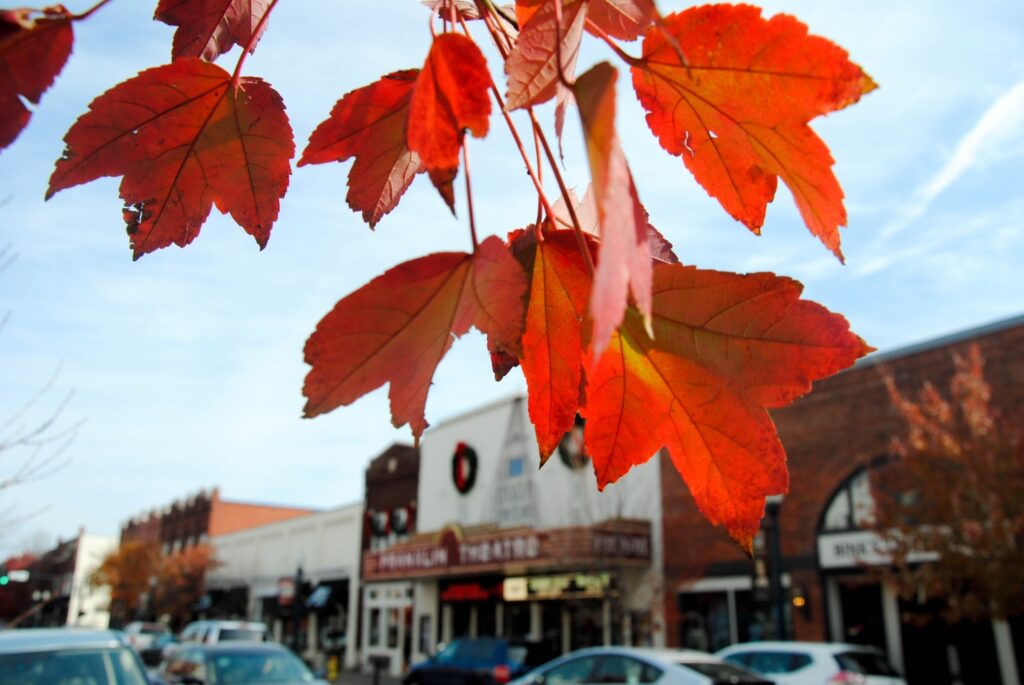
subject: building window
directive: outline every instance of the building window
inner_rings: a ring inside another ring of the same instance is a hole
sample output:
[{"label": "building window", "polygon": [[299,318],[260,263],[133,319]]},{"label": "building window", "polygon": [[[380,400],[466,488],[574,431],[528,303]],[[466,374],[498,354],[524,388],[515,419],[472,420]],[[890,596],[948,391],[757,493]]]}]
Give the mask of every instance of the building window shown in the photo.
[{"label": "building window", "polygon": [[379,646],[381,643],[381,609],[377,608],[372,608],[369,613],[368,645],[372,646]]},{"label": "building window", "polygon": [[508,478],[516,478],[522,476],[524,469],[524,461],[523,457],[515,457],[508,460]]}]

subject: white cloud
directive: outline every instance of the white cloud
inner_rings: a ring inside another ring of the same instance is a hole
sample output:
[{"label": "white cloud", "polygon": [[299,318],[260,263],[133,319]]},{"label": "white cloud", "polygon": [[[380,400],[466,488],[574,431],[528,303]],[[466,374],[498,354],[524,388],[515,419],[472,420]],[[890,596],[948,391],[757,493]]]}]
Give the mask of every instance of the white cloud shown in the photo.
[{"label": "white cloud", "polygon": [[952,154],[939,171],[916,189],[912,198],[901,213],[880,232],[880,240],[884,242],[897,235],[924,215],[935,200],[965,174],[990,162],[1004,158],[1011,154],[1020,154],[1024,147],[1020,147],[1021,138],[1024,138],[1024,81],[1020,81],[1002,94],[983,114],[967,134],[960,139]]}]

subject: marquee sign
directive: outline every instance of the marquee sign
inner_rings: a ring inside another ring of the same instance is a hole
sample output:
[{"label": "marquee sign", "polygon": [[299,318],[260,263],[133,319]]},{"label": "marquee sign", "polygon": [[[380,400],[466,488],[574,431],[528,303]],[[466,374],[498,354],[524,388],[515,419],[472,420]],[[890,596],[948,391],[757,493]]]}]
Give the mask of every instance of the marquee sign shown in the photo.
[{"label": "marquee sign", "polygon": [[650,523],[645,521],[615,521],[588,527],[572,527],[539,531],[523,528],[500,530],[492,527],[465,532],[455,525],[430,536],[421,533],[409,541],[383,550],[373,550],[365,552],[363,566],[366,580],[503,572],[510,568],[569,568],[638,565],[649,563],[651,558]]}]

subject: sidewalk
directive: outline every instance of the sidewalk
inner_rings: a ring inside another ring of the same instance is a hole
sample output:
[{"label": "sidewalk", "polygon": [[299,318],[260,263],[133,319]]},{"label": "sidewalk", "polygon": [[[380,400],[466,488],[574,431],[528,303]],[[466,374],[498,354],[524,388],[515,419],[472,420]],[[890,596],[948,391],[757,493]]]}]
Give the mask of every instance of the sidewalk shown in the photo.
[{"label": "sidewalk", "polygon": [[333,681],[334,685],[401,685],[401,678],[381,673],[379,676],[379,682],[375,683],[373,674],[356,671],[344,671]]}]

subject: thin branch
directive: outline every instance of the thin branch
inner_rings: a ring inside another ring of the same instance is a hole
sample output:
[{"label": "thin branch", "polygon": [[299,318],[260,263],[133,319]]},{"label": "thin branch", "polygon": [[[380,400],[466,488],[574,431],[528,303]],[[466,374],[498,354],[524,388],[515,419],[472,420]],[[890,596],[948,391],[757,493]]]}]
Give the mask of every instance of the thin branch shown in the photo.
[{"label": "thin branch", "polygon": [[468,213],[470,230],[474,254],[478,248],[478,238],[476,228],[472,194],[471,183],[471,175],[467,141],[463,138],[462,147],[463,161]]},{"label": "thin branch", "polygon": [[87,19],[90,16],[95,12],[111,1],[112,0],[101,0],[91,8],[80,14],[74,15],[75,14],[69,15],[69,19],[75,21]]},{"label": "thin branch", "polygon": [[[500,110],[525,164],[528,175],[533,183],[547,215],[553,218],[554,212],[541,183],[538,175],[535,170],[516,127],[505,107],[504,100],[491,78],[490,86],[492,94],[497,102]],[[498,43],[497,34],[493,32],[492,27],[486,23],[496,44]],[[468,36],[468,28],[463,20],[462,27]],[[477,0],[479,6],[481,0]]]}]

